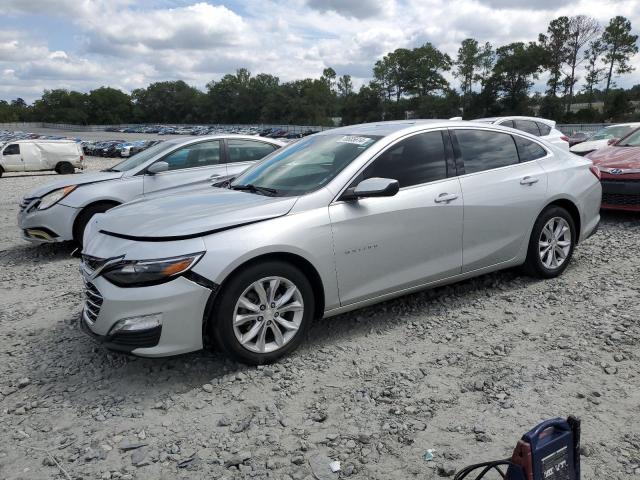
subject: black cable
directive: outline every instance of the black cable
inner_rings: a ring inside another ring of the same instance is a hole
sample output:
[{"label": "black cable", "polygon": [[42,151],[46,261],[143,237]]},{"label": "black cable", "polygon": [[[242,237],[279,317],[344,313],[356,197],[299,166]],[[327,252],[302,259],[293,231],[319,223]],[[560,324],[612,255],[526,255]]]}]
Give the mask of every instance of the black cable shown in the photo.
[{"label": "black cable", "polygon": [[[476,470],[483,468],[483,469],[475,478],[475,480],[481,480],[489,472],[493,470],[497,471],[500,475],[502,479],[507,480],[506,474],[498,467],[503,466],[512,467],[518,470],[518,473],[522,473],[522,467],[514,463],[509,459],[502,460],[498,460],[480,463],[468,466],[456,473],[454,480],[464,480],[468,475]],[[524,478],[523,474],[520,478]]]}]

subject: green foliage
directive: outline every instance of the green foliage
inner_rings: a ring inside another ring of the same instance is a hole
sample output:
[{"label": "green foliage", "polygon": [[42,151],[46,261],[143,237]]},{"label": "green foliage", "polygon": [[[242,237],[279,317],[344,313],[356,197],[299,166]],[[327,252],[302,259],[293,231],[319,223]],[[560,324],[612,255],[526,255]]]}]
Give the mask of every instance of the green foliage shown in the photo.
[{"label": "green foliage", "polygon": [[630,58],[638,52],[637,40],[639,36],[631,34],[631,24],[629,20],[621,16],[616,16],[610,20],[602,35],[602,41],[605,51],[605,60],[609,67],[605,92],[608,93],[612,84],[613,75],[619,75],[631,72],[634,68],[629,63]]}]

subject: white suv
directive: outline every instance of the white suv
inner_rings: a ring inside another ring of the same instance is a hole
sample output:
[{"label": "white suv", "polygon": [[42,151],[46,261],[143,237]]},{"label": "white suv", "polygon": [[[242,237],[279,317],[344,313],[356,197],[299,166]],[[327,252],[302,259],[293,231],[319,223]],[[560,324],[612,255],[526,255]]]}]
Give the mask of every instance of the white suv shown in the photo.
[{"label": "white suv", "polygon": [[494,117],[477,119],[476,122],[487,123],[504,126],[517,129],[544,139],[548,142],[569,151],[569,138],[560,131],[555,128],[556,122],[552,120],[535,117],[519,116],[505,116],[503,117]]}]

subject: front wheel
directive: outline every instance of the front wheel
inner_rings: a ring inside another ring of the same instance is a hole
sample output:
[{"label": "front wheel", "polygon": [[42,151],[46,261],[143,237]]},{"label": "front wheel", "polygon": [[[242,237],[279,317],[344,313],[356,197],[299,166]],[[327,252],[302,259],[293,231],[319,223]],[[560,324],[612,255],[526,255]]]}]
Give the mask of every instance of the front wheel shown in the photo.
[{"label": "front wheel", "polygon": [[558,276],[567,268],[572,256],[577,235],[573,218],[564,208],[557,206],[551,206],[544,210],[536,221],[530,239],[527,257],[524,267],[526,272],[533,276],[544,278],[552,278]]},{"label": "front wheel", "polygon": [[270,261],[249,266],[236,273],[223,288],[210,325],[210,331],[218,347],[239,361],[249,364],[263,364],[272,362],[297,348],[304,339],[314,314],[314,296],[310,282],[304,274],[294,266],[284,262]]}]

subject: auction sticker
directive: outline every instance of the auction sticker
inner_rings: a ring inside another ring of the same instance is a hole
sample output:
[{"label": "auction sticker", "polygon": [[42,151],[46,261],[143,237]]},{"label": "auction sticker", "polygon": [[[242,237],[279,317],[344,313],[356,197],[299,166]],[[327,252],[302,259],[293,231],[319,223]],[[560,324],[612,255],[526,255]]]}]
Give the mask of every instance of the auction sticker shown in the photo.
[{"label": "auction sticker", "polygon": [[365,146],[373,142],[374,140],[370,138],[357,136],[343,136],[341,139],[337,140],[337,143],[347,143],[361,146]]}]

